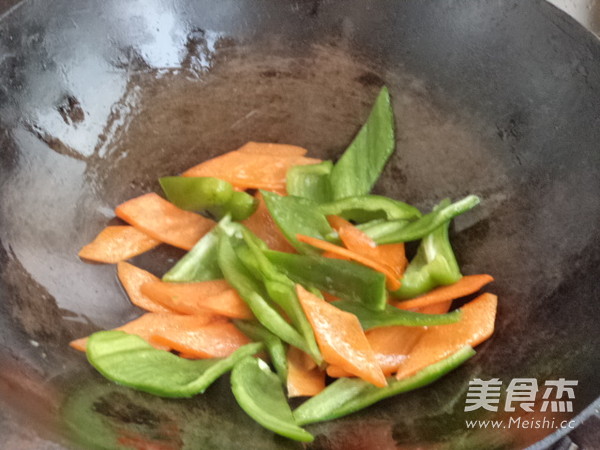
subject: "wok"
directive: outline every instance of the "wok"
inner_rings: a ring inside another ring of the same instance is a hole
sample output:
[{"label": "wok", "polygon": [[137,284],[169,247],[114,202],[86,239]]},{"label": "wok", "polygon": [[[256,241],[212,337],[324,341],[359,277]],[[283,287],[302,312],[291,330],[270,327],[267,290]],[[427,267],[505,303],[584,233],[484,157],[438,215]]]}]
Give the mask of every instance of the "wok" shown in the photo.
[{"label": "wok", "polygon": [[[475,193],[483,198],[481,206],[454,221],[453,243],[465,273],[492,273],[497,280],[490,289],[500,298],[496,333],[466,365],[429,387],[390,399],[343,419],[309,427],[316,436],[312,449],[407,448],[545,448],[570,430],[466,428],[465,419],[509,419],[508,412],[464,411],[469,380],[500,378],[506,387],[513,378],[578,380],[572,412],[536,412],[536,416],[572,420],[575,427],[598,408],[600,359],[598,268],[600,261],[599,221],[600,41],[544,1],[275,1],[58,1],[24,1],[11,9],[0,19],[0,423],[5,448],[79,448],[255,448],[299,448],[303,445],[275,436],[247,418],[232,398],[226,376],[194,400],[160,399],[114,385],[89,368],[83,356],[66,346],[71,339],[125,323],[141,313],[125,299],[111,266],[83,264],[76,251],[113,218],[112,207],[129,198],[158,188],[157,177],[179,172],[203,160],[235,148],[249,140],[292,143],[306,147],[316,157],[335,158],[343,150],[366,117],[380,85],[390,87],[396,114],[397,150],[375,190],[427,209],[440,199]],[[163,246],[134,262],[160,275],[182,253]]]}]

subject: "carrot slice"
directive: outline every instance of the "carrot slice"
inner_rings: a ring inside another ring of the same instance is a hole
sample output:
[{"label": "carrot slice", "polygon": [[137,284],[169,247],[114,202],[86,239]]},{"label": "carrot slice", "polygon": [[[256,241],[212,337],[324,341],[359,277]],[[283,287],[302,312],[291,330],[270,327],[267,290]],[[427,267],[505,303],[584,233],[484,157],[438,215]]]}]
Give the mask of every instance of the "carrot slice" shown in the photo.
[{"label": "carrot slice", "polygon": [[247,188],[272,189],[285,190],[287,171],[291,166],[314,164],[321,162],[320,160],[292,154],[288,151],[274,153],[270,150],[257,151],[238,149],[209,160],[191,168],[182,174],[183,176],[204,177],[208,176],[223,179],[235,186],[241,186]]},{"label": "carrot slice", "polygon": [[[169,313],[146,313],[138,318],[116,329],[131,334],[137,335],[148,341],[157,348],[167,350],[171,347],[155,344],[149,340],[152,335],[159,334],[168,334],[174,331],[189,330],[194,330],[214,322],[222,320],[221,316],[209,314],[203,315],[180,315]],[[85,351],[88,337],[71,341],[70,346],[78,350]]]},{"label": "carrot slice", "polygon": [[474,293],[486,285],[494,280],[492,276],[487,274],[481,274],[479,275],[470,275],[464,276],[458,281],[450,285],[443,286],[436,288],[425,294],[410,300],[402,301],[395,304],[398,308],[406,310],[421,308],[439,303],[445,303]]},{"label": "carrot slice", "polygon": [[248,142],[238,149],[239,152],[251,154],[261,154],[275,156],[304,156],[308,151],[302,147],[286,144],[266,143],[262,143],[250,141]]},{"label": "carrot slice", "polygon": [[302,351],[296,347],[290,346],[287,353],[287,365],[288,369],[287,384],[288,397],[313,396],[321,392],[325,387],[325,373],[316,366],[310,369],[306,368],[306,359],[307,355]]},{"label": "carrot slice", "polygon": [[[411,351],[418,341],[426,331],[426,327],[393,326],[389,327],[382,327],[369,330],[365,333],[368,341],[372,348],[378,363],[385,375],[388,376],[397,371],[399,366],[407,359]],[[335,378],[352,376],[351,374],[336,366],[329,366],[327,370],[328,375]]]},{"label": "carrot slice", "polygon": [[219,322],[192,329],[172,329],[161,332],[153,333],[149,340],[153,344],[158,344],[186,354],[190,357],[205,358],[226,357],[242,346],[250,342],[250,339],[241,332],[230,322]]},{"label": "carrot slice", "polygon": [[452,304],[452,300],[448,301],[434,304],[420,308],[415,309],[415,311],[420,313],[427,314],[443,314],[447,313],[450,309]]},{"label": "carrot slice", "polygon": [[405,252],[404,243],[377,245],[368,235],[348,221],[338,216],[328,216],[328,220],[331,225],[338,233],[345,247],[354,252],[370,259],[390,268],[395,275],[395,279],[400,280],[408,264]]},{"label": "carrot slice", "polygon": [[377,362],[374,354],[356,316],[340,310],[309,292],[300,285],[296,285],[297,294],[304,311],[314,331],[317,342],[325,360],[330,364],[338,366],[359,377],[377,386],[382,387],[387,385],[386,379]]},{"label": "carrot slice", "polygon": [[153,301],[181,314],[203,314],[208,312],[233,318],[248,319],[253,317],[251,311],[233,288],[224,280],[217,280],[189,283],[170,283],[157,280],[144,284],[141,288],[141,292]]},{"label": "carrot slice", "polygon": [[261,239],[273,250],[291,253],[295,253],[294,249],[284,236],[275,223],[269,212],[260,192],[255,196],[259,202],[256,211],[248,218],[242,222],[246,226]]},{"label": "carrot slice", "polygon": [[131,226],[108,226],[97,235],[92,242],[86,245],[80,250],[79,255],[82,258],[93,261],[113,264],[136,256],[154,248],[160,244],[160,241],[152,238],[141,231]]},{"label": "carrot slice", "polygon": [[494,330],[494,324],[497,306],[497,297],[489,293],[485,293],[469,303],[462,307],[462,319],[458,323],[429,327],[412,350],[407,360],[400,366],[396,376],[399,379],[407,377],[428,366],[441,360],[454,353],[464,346],[476,346],[490,337]]},{"label": "carrot slice", "polygon": [[296,236],[298,241],[306,243],[318,248],[332,253],[336,253],[340,255],[364,265],[382,273],[386,275],[386,281],[387,287],[391,290],[396,290],[400,288],[400,283],[394,272],[389,267],[379,263],[364,256],[353,252],[352,251],[320,239],[305,235],[297,234]]},{"label": "carrot slice", "polygon": [[159,313],[162,312],[172,312],[174,311],[152,300],[141,292],[141,286],[146,283],[156,281],[161,281],[157,277],[150,273],[133,265],[126,262],[119,262],[117,265],[117,275],[127,294],[131,302],[135,305],[147,311]]},{"label": "carrot slice", "polygon": [[215,226],[215,222],[198,214],[180,209],[155,193],[149,193],[122,203],[115,209],[116,215],[153,238],[188,251],[195,245],[197,241]]}]

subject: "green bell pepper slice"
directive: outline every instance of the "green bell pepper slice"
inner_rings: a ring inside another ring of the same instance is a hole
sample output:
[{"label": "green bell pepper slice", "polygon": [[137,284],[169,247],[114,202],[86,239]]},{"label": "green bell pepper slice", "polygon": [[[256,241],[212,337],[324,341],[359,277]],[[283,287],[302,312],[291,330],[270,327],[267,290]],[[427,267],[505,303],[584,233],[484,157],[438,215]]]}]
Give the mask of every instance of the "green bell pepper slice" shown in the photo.
[{"label": "green bell pepper slice", "polygon": [[259,358],[247,357],[236,364],[231,375],[231,385],[234,396],[242,409],[257,422],[266,428],[280,435],[302,442],[311,442],[315,439],[311,434],[296,424],[294,416],[289,406],[281,384],[276,375],[272,372],[267,364]]},{"label": "green bell pepper slice", "polygon": [[208,211],[219,219],[228,214],[235,220],[242,220],[250,216],[257,207],[257,201],[251,196],[243,192],[237,192],[229,182],[211,177],[176,177],[161,177],[159,182],[167,198],[170,202],[182,209],[192,211]]},{"label": "green bell pepper slice", "polygon": [[[423,238],[415,256],[408,266],[401,281],[401,287],[391,294],[400,299],[409,299],[425,293],[438,286],[452,284],[463,278],[449,240],[448,231],[450,222],[448,221]],[[437,208],[443,209],[449,201],[443,201]]]},{"label": "green bell pepper slice", "polygon": [[373,311],[356,302],[340,300],[331,303],[335,306],[347,312],[354,314],[359,320],[363,329],[366,330],[377,327],[396,326],[400,325],[405,326],[427,326],[444,325],[458,322],[462,316],[462,312],[458,310],[445,314],[426,314],[402,310],[391,305],[387,305],[383,311]]},{"label": "green bell pepper slice", "polygon": [[268,250],[264,252],[268,259],[279,269],[295,282],[305,286],[314,287],[343,299],[361,303],[367,308],[378,311],[384,310],[387,300],[386,295],[385,275],[369,268],[353,262],[311,255],[298,255]]},{"label": "green bell pepper slice", "polygon": [[330,161],[324,161],[318,164],[293,166],[288,171],[286,177],[286,188],[288,195],[306,198],[316,203],[321,203],[331,201],[332,197],[331,187],[329,177],[334,164]]},{"label": "green bell pepper slice", "polygon": [[244,227],[242,234],[250,252],[246,258],[243,258],[243,253],[238,253],[243,262],[248,266],[254,266],[259,278],[263,281],[265,287],[271,299],[280,306],[291,320],[293,324],[303,337],[305,341],[305,347],[308,353],[319,366],[324,361],[317,344],[312,327],[306,316],[297,296],[294,282],[282,272],[265,256],[264,251],[268,249],[265,243],[262,241],[248,229]]},{"label": "green bell pepper slice", "polygon": [[253,343],[245,345],[226,358],[219,358],[200,360],[190,360],[179,357],[167,351],[156,349],[139,336],[119,331],[103,331],[92,334],[88,339],[86,353],[89,362],[105,377],[122,385],[163,397],[189,397],[203,392],[222,374],[232,369],[235,363],[260,351],[264,346],[260,343]]},{"label": "green bell pepper slice", "polygon": [[350,145],[337,162],[331,171],[330,180],[334,199],[338,199],[368,194],[379,177],[387,161],[395,149],[394,124],[394,117],[388,89],[384,86],[380,91],[368,118]]},{"label": "green bell pepper slice", "polygon": [[237,328],[254,341],[261,342],[264,344],[277,374],[282,384],[286,384],[288,371],[287,362],[286,350],[284,342],[265,328],[256,321],[251,321],[235,320],[234,323]]},{"label": "green bell pepper slice", "polygon": [[188,253],[187,253],[168,271],[163,275],[162,280],[168,282],[198,282],[218,279],[222,279],[223,275],[217,260],[217,252],[219,236],[217,230],[213,229],[201,238]]},{"label": "green bell pepper slice", "polygon": [[440,204],[431,212],[414,221],[408,222],[404,220],[381,222],[360,228],[378,244],[388,244],[418,240],[431,233],[435,230],[455,217],[470,210],[480,203],[480,198],[474,195],[470,195],[454,203],[447,200]]},{"label": "green bell pepper slice", "polygon": [[245,245],[243,241],[235,236],[229,236],[225,231],[220,235],[218,250],[218,261],[225,278],[246,303],[260,323],[270,331],[284,341],[306,351],[305,341],[295,328],[288,323],[282,316],[268,301],[266,293],[260,284],[247,269],[237,256],[236,251],[232,242],[237,239],[238,245]]},{"label": "green bell pepper slice", "polygon": [[277,226],[281,231],[289,242],[301,253],[317,254],[319,251],[313,247],[307,244],[298,241],[295,235],[300,234],[322,239],[334,232],[324,215],[319,212],[315,203],[305,198],[290,196],[283,196],[267,191],[261,191],[269,212]]},{"label": "green bell pepper slice", "polygon": [[318,210],[325,215],[337,215],[349,220],[359,223],[363,223],[379,219],[396,220],[396,219],[409,220],[417,219],[421,217],[421,212],[416,208],[406,203],[394,200],[386,197],[375,195],[363,195],[365,196],[349,197],[331,202],[318,205]]},{"label": "green bell pepper slice", "polygon": [[380,388],[358,378],[341,378],[332,383],[317,395],[311,398],[294,410],[293,414],[298,424],[302,425],[334,419],[359,411],[383,399],[419,388],[432,383],[459,366],[474,355],[475,351],[471,347],[466,346],[447,358],[427,367],[410,377],[399,380],[392,377],[388,378],[388,386]]}]

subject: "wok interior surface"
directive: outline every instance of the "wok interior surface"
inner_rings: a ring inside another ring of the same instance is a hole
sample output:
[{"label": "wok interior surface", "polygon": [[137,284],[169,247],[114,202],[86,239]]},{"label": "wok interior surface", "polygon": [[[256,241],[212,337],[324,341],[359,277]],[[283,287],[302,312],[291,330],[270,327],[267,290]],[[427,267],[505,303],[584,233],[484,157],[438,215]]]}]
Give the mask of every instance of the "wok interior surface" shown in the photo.
[{"label": "wok interior surface", "polygon": [[[508,419],[510,413],[463,412],[469,379],[501,378],[505,387],[514,378],[578,380],[573,413],[536,413],[535,417],[571,420],[599,397],[598,283],[599,243],[600,42],[544,2],[356,1],[91,2],[24,2],[0,21],[0,400],[0,427],[11,445],[25,438],[49,447],[128,448],[151,443],[169,448],[238,448],[303,448],[258,426],[241,411],[231,394],[226,376],[201,395],[187,401],[157,398],[112,384],[93,371],[82,355],[67,347],[69,340],[137,318],[141,311],[129,304],[116,279],[114,266],[83,264],[76,252],[112,220],[114,206],[131,197],[159,189],[157,177],[176,174],[201,161],[236,148],[249,140],[288,143],[307,147],[311,156],[336,159],[362,124],[381,84],[390,87],[396,117],[397,149],[375,190],[427,210],[442,198],[479,194],[483,204],[454,222],[452,240],[464,273],[492,273],[497,281],[490,288],[500,299],[496,332],[471,361],[432,386],[384,401],[347,418],[308,427],[317,437],[310,449],[384,448],[524,448],[550,435],[554,429],[466,429],[465,419]],[[183,253],[163,245],[133,262],[160,275]]]}]

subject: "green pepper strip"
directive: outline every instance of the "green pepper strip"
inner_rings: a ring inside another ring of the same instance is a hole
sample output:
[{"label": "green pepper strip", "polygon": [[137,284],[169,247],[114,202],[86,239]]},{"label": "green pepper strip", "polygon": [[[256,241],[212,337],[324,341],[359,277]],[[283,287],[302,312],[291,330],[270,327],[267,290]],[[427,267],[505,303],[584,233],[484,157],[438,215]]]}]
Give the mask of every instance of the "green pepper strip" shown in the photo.
[{"label": "green pepper strip", "polygon": [[277,377],[265,362],[258,358],[246,357],[234,366],[231,376],[231,385],[233,394],[241,408],[251,417],[266,428],[280,435],[302,442],[312,442],[314,437],[296,424],[294,416],[288,404],[284,391]]},{"label": "green pepper strip", "polygon": [[378,244],[386,244],[404,242],[418,240],[429,234],[442,225],[457,216],[471,209],[481,202],[478,196],[470,195],[461,200],[451,204],[447,204],[416,220],[408,223],[404,220],[398,220],[371,224],[360,228]]},{"label": "green pepper strip", "polygon": [[167,351],[157,350],[140,337],[120,331],[101,331],[91,335],[87,343],[86,355],[90,363],[105,377],[122,385],[163,397],[189,397],[203,392],[222,374],[232,369],[235,363],[260,351],[264,345],[260,343],[251,343],[240,348],[228,357],[202,360],[190,360],[179,357]]},{"label": "green pepper strip", "polygon": [[[423,238],[415,256],[407,268],[401,281],[401,288],[391,294],[401,299],[409,299],[425,293],[438,286],[451,284],[459,280],[462,276],[449,240],[448,231],[450,221],[448,221]],[[442,209],[450,200],[445,200],[436,207]]]},{"label": "green pepper strip", "polygon": [[281,340],[257,322],[249,321],[235,320],[234,323],[237,328],[254,341],[262,342],[265,346],[270,357],[272,363],[279,377],[281,383],[285,384],[287,381],[287,374],[288,370],[287,365],[287,359],[285,346]]},{"label": "green pepper strip", "polygon": [[429,326],[450,324],[458,322],[461,318],[462,312],[458,310],[445,314],[426,314],[402,310],[388,304],[384,311],[373,311],[356,302],[342,301],[334,301],[332,305],[357,316],[364,330],[378,327],[395,326],[399,325],[406,326]]},{"label": "green pepper strip", "polygon": [[268,259],[278,268],[294,281],[303,285],[314,287],[343,299],[362,303],[365,307],[375,310],[384,310],[386,303],[385,275],[381,273],[356,263],[348,261],[309,255],[298,255],[268,250],[264,252]]},{"label": "green pepper strip", "polygon": [[379,388],[358,378],[340,378],[328,386],[322,392],[306,401],[293,412],[297,423],[301,425],[335,419],[355,412],[365,408],[385,398],[422,387],[435,381],[456,368],[473,356],[475,352],[472,348],[467,346],[445,359],[429,366],[410,377],[398,381],[392,377],[388,378],[388,387]]},{"label": "green pepper strip", "polygon": [[299,251],[303,253],[309,253],[316,254],[320,252],[313,247],[307,244],[298,241],[296,235],[301,234],[323,239],[334,231],[329,224],[325,216],[317,210],[317,205],[313,202],[307,199],[301,197],[283,196],[267,191],[261,191],[270,214],[278,227],[290,243]]},{"label": "green pepper strip", "polygon": [[183,210],[198,211],[206,210],[219,219],[230,213],[235,220],[242,220],[248,217],[253,213],[257,206],[256,200],[248,194],[235,191],[229,182],[211,177],[161,177],[159,182],[168,200]]},{"label": "green pepper strip", "polygon": [[306,346],[303,338],[280,314],[277,310],[272,307],[267,300],[263,289],[239,259],[231,242],[234,236],[229,236],[224,232],[220,235],[218,251],[218,261],[225,278],[244,300],[260,323],[266,328],[284,341],[306,351]]},{"label": "green pepper strip", "polygon": [[388,159],[395,149],[394,124],[394,116],[387,87],[383,87],[378,96],[367,120],[349,146],[333,168],[330,177],[334,199],[349,197],[368,194],[380,175]]},{"label": "green pepper strip", "polygon": [[291,320],[296,329],[298,330],[305,340],[307,352],[319,366],[323,361],[322,356],[317,344],[312,327],[306,316],[297,296],[294,282],[271,263],[264,253],[267,248],[266,244],[262,241],[249,230],[244,227],[242,234],[250,252],[248,256],[244,258],[242,252],[238,255],[247,266],[254,266],[257,273],[257,277],[262,280],[269,295],[285,312]]},{"label": "green pepper strip", "polygon": [[163,281],[170,282],[198,282],[219,279],[224,277],[219,267],[217,259],[218,233],[215,228],[199,240],[192,249],[177,262],[162,278]]},{"label": "green pepper strip", "polygon": [[363,223],[378,219],[397,220],[395,219],[410,220],[421,218],[421,212],[416,208],[403,202],[397,201],[386,197],[374,195],[367,195],[363,196],[350,197],[319,205],[318,210],[325,215],[338,215],[358,223]]},{"label": "green pepper strip", "polygon": [[317,203],[329,202],[332,198],[329,176],[334,164],[330,161],[324,161],[318,164],[293,166],[288,170],[286,178],[286,188],[288,195],[307,198]]}]

